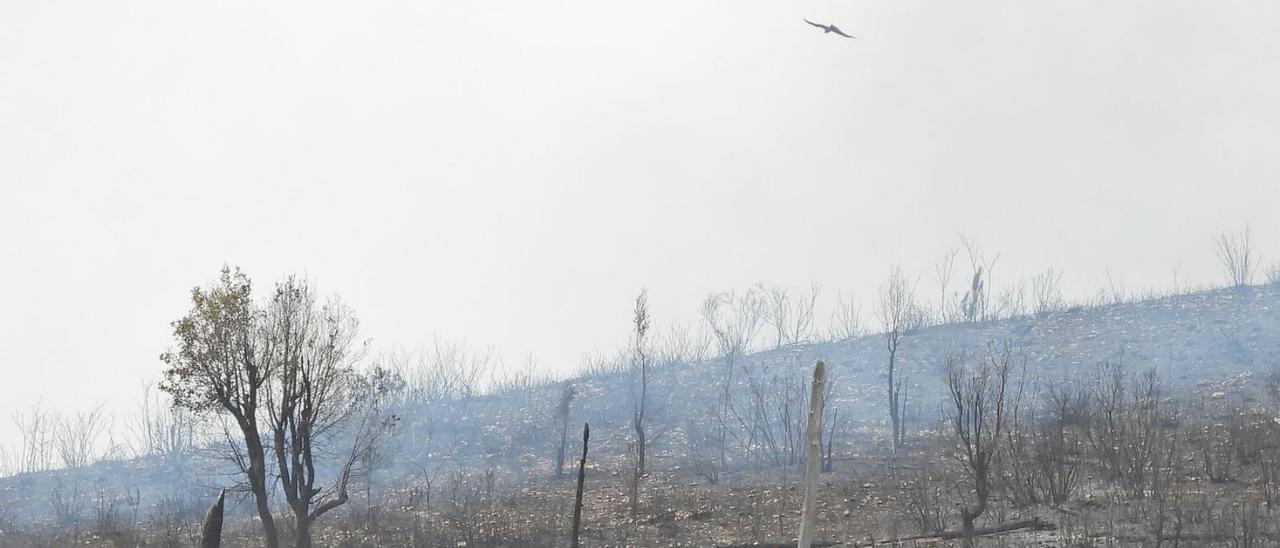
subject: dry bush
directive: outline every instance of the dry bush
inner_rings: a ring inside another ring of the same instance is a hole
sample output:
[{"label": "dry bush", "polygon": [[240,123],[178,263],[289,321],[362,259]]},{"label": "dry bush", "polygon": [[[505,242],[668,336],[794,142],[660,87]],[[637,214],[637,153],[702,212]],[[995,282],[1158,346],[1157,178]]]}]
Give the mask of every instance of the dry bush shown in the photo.
[{"label": "dry bush", "polygon": [[175,468],[183,468],[194,454],[198,443],[197,434],[198,418],[186,409],[174,405],[160,392],[147,385],[139,401],[137,410],[129,420],[127,426],[130,448],[135,456],[159,456]]},{"label": "dry bush", "polygon": [[1074,417],[1081,409],[1074,407],[1088,400],[1078,396],[1082,391],[1072,390],[1069,385],[1047,388],[1049,394],[1041,396],[1041,408],[1016,411],[1011,415],[1010,429],[1005,438],[1005,463],[1001,484],[1017,507],[1026,508],[1042,503],[1060,505],[1067,502],[1080,485],[1083,473],[1083,436]]},{"label": "dry bush", "polygon": [[1085,467],[1088,430],[1093,412],[1091,405],[1092,401],[1088,387],[1065,379],[1059,382],[1047,384],[1039,397],[1044,414],[1037,427],[1032,466],[1038,474],[1042,500],[1058,505],[1066,503],[1080,486]]},{"label": "dry bush", "polygon": [[72,482],[68,485],[59,478],[49,493],[49,502],[55,524],[60,527],[78,529],[83,519],[87,503],[87,497],[77,482]]},{"label": "dry bush", "polygon": [[1280,503],[1280,451],[1275,448],[1271,448],[1264,451],[1260,459],[1259,468],[1259,484],[1265,501],[1270,508]]},{"label": "dry bush", "polygon": [[777,466],[791,466],[799,463],[804,450],[804,433],[808,399],[805,380],[799,369],[791,368],[772,369],[761,363],[744,367],[744,378],[748,387],[744,415],[743,432],[734,436],[739,441],[738,450],[750,463]]},{"label": "dry bush", "polygon": [[833,309],[828,326],[828,341],[841,342],[851,340],[863,335],[865,330],[862,320],[861,308],[853,298],[840,295]]},{"label": "dry bush", "polygon": [[1153,369],[1132,377],[1126,376],[1122,362],[1100,364],[1096,372],[1093,390],[1093,421],[1087,433],[1092,459],[1097,462],[1105,477],[1121,486],[1130,496],[1141,497],[1152,485],[1156,473],[1154,464],[1166,445],[1175,442],[1168,431],[1176,426],[1180,415],[1176,400],[1166,398],[1159,377]]},{"label": "dry bush", "polygon": [[1227,519],[1224,524],[1234,538],[1233,544],[1235,548],[1252,548],[1263,545],[1267,537],[1273,536],[1273,527],[1268,523],[1274,521],[1268,517],[1263,509],[1263,503],[1253,498],[1247,498],[1246,500],[1230,503],[1227,508]]},{"label": "dry bush", "polygon": [[1232,481],[1236,478],[1237,460],[1236,449],[1244,450],[1244,446],[1233,446],[1230,437],[1230,428],[1217,421],[1202,404],[1192,409],[1188,416],[1199,418],[1188,423],[1189,431],[1187,437],[1188,444],[1200,466],[1200,473],[1214,483],[1224,483]]},{"label": "dry bush", "polygon": [[725,466],[717,458],[721,447],[718,429],[712,426],[704,426],[703,423],[714,423],[716,410],[712,409],[707,412],[704,422],[696,422],[692,419],[688,420],[684,431],[686,443],[685,456],[682,460],[682,465],[693,472],[696,476],[711,485],[718,484]]},{"label": "dry bush", "polygon": [[1221,233],[1215,239],[1214,251],[1218,258],[1231,287],[1242,287],[1250,284],[1255,273],[1258,268],[1258,258],[1255,252],[1248,227],[1237,233]]},{"label": "dry bush", "polygon": [[1213,239],[1213,252],[1219,261],[1231,287],[1244,287],[1253,282],[1253,274],[1258,268],[1258,257],[1253,250],[1253,242],[1249,234],[1249,227],[1245,228],[1236,234],[1225,232]]},{"label": "dry bush", "polygon": [[1032,278],[1032,312],[1036,314],[1042,314],[1059,311],[1065,308],[1065,301],[1062,295],[1061,288],[1062,272],[1053,268],[1048,268]]},{"label": "dry bush", "polygon": [[915,523],[920,534],[928,534],[944,530],[947,525],[946,515],[950,509],[941,484],[955,481],[950,478],[942,478],[938,476],[938,469],[925,463],[925,465],[913,471],[910,477],[903,481],[903,489],[908,495],[906,499],[908,505],[907,512]]},{"label": "dry bush", "polygon": [[151,510],[146,518],[145,523],[152,544],[166,548],[173,548],[196,545],[199,537],[199,522],[202,510],[198,501],[189,495],[180,493],[159,497],[151,506]]}]

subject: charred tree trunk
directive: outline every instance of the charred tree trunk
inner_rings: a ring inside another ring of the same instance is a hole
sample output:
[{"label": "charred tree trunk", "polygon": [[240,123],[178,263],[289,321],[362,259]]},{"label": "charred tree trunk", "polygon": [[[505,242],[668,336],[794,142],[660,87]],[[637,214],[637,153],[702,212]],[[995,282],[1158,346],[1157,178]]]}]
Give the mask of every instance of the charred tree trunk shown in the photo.
[{"label": "charred tree trunk", "polygon": [[567,436],[569,424],[569,414],[571,402],[576,393],[574,388],[566,383],[560,402],[557,408],[557,412],[561,421],[561,437],[555,461],[555,473],[556,477],[562,477],[567,445]]},{"label": "charred tree trunk", "polygon": [[583,496],[585,480],[585,465],[587,457],[589,436],[589,424],[584,423],[583,438],[583,449],[579,467],[577,483],[576,496],[572,525],[572,533],[571,548],[580,548],[580,537],[581,515],[583,504]]},{"label": "charred tree trunk", "polygon": [[556,453],[556,478],[564,475],[564,447],[566,447],[568,443],[568,414],[561,415],[561,445]]},{"label": "charred tree trunk", "polygon": [[816,518],[816,510],[817,478],[819,471],[821,455],[821,422],[823,410],[823,401],[825,382],[825,364],[819,360],[814,367],[807,430],[806,463],[804,483],[804,495],[800,529],[798,537],[798,548],[808,548],[812,547]]},{"label": "charred tree trunk", "polygon": [[223,523],[224,505],[226,490],[223,488],[217,500],[210,508],[205,518],[202,533],[201,548],[219,548]]}]

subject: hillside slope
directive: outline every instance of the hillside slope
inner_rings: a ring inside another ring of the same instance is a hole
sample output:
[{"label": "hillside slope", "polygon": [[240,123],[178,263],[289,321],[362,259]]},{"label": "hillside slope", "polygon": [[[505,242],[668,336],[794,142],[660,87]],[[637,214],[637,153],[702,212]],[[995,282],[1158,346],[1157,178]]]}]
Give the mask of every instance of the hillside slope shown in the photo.
[{"label": "hillside slope", "polygon": [[[1025,357],[1029,385],[1088,376],[1100,361],[1121,361],[1133,371],[1155,368],[1171,390],[1211,397],[1219,391],[1243,398],[1257,398],[1264,388],[1263,378],[1280,366],[1280,285],[1224,289],[1139,302],[973,324],[950,324],[921,329],[903,338],[901,360],[908,379],[909,417],[917,427],[936,420],[944,390],[942,365],[949,355],[978,357],[989,344],[1012,344],[1016,356]],[[491,470],[501,478],[516,479],[548,476],[559,433],[554,411],[563,386],[554,383],[469,399],[416,404],[400,410],[402,422],[369,484],[394,488],[461,468]],[[0,518],[32,524],[52,522],[72,496],[83,519],[106,500],[121,512],[145,515],[162,510],[197,516],[217,489],[234,481],[226,466],[208,451],[178,466],[149,459],[99,463],[79,470],[42,472],[0,479]],[[837,451],[848,451],[860,443],[883,438],[886,353],[882,336],[872,335],[845,342],[812,344],[755,353],[738,360],[732,388],[739,415],[788,413],[791,419],[774,417],[779,426],[799,416],[798,406],[784,395],[803,390],[803,379],[814,360],[826,360],[834,383],[830,408],[838,411],[846,430]],[[712,426],[725,368],[720,360],[666,367],[655,372],[651,404],[654,466],[660,470],[689,469],[698,431]],[[570,423],[592,423],[594,458],[604,462],[622,459],[627,452],[632,399],[626,374],[582,376],[570,381],[577,390]],[[244,499],[228,511],[248,513]]]}]

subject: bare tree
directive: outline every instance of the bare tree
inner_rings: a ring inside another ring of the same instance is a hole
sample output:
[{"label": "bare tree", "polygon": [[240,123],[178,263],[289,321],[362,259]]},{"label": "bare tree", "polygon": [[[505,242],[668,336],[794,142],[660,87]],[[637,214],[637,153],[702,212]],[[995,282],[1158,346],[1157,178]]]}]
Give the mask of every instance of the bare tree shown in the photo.
[{"label": "bare tree", "polygon": [[483,392],[489,395],[518,396],[524,399],[527,403],[536,387],[553,383],[551,377],[539,367],[536,357],[532,353],[527,356],[523,365],[515,367],[506,366],[501,359],[496,360],[496,366],[490,370],[489,380]]},{"label": "bare tree", "polygon": [[16,411],[12,413],[12,420],[20,435],[21,439],[15,467],[16,471],[27,473],[48,470],[52,464],[53,452],[53,437],[57,419],[37,401],[26,413]]},{"label": "bare tree", "polygon": [[786,288],[780,286],[766,287],[761,283],[760,289],[766,300],[766,320],[774,330],[775,336],[774,348],[781,348],[789,344],[789,325],[791,321],[791,298]]},{"label": "bare tree", "polygon": [[904,439],[905,429],[902,420],[906,402],[902,394],[904,383],[899,367],[899,354],[902,338],[909,332],[918,328],[923,322],[923,315],[915,300],[915,288],[907,279],[900,267],[896,266],[891,270],[889,278],[881,288],[878,309],[883,334],[888,352],[887,379],[887,391],[893,452],[896,454],[901,447]]},{"label": "bare tree", "polygon": [[959,253],[958,249],[953,247],[935,262],[932,277],[939,289],[939,301],[935,321],[940,324],[953,322],[959,320],[959,305],[953,305],[953,300],[949,298],[948,290],[954,272],[956,259]]},{"label": "bare tree", "polygon": [[[348,486],[356,463],[373,451],[390,422],[375,404],[378,393],[357,389],[374,386],[359,382],[354,365],[362,356],[356,341],[358,322],[351,310],[335,297],[322,304],[318,303],[315,289],[305,280],[290,277],[278,285],[265,313],[264,351],[268,361],[273,362],[275,374],[268,380],[267,409],[278,475],[285,498],[294,515],[295,546],[309,548],[312,542],[311,529],[316,519],[348,501]],[[336,468],[335,477],[325,482],[317,471],[316,459],[340,444],[348,446]]]},{"label": "bare tree", "polygon": [[196,419],[189,410],[174,405],[170,402],[162,401],[162,395],[151,385],[146,385],[136,411],[127,426],[130,446],[133,453],[139,456],[159,456],[175,464],[183,463],[194,450],[196,445]]},{"label": "bare tree", "polygon": [[975,496],[973,503],[960,507],[961,518],[966,546],[974,546],[974,521],[986,511],[991,492],[991,465],[997,453],[1006,425],[1006,399],[1009,379],[1012,368],[1011,346],[996,347],[993,343],[988,349],[980,367],[974,370],[968,369],[960,358],[952,356],[947,359],[947,382],[950,398],[949,421],[959,446],[959,458],[972,480]]},{"label": "bare tree", "polygon": [[584,353],[582,369],[584,375],[590,377],[597,377],[609,375],[622,375],[629,372],[630,357],[626,349],[620,349],[613,355],[606,355],[601,353],[589,354]]},{"label": "bare tree", "polygon": [[[823,449],[822,462],[822,473],[829,473],[833,471],[834,465],[834,450],[835,440],[841,428],[840,417],[838,410],[832,406],[824,406],[824,409],[830,409],[830,418],[824,418],[824,422],[827,426],[827,432],[825,435],[825,444]],[[824,397],[824,401],[830,400],[830,393],[834,384],[833,382],[828,382],[826,389],[828,392]]]},{"label": "bare tree", "polygon": [[1065,306],[1061,291],[1061,284],[1062,272],[1051,267],[1032,278],[1033,313],[1041,314],[1060,310]]},{"label": "bare tree", "polygon": [[391,369],[396,370],[407,382],[407,397],[419,403],[458,399],[478,395],[484,388],[485,378],[493,380],[494,374],[500,372],[499,363],[491,350],[478,351],[467,346],[464,342],[447,340],[436,336],[430,349],[400,350],[392,353],[388,359]]},{"label": "bare tree", "polygon": [[684,364],[697,364],[706,360],[708,348],[710,344],[709,333],[704,329],[696,329],[686,324],[673,324],[668,327],[666,335],[659,341],[655,350],[655,356],[654,365],[662,367]]},{"label": "bare tree", "polygon": [[439,385],[437,389],[442,398],[468,398],[478,394],[482,388],[481,381],[490,370],[496,366],[496,360],[491,350],[476,352],[460,342],[436,338],[432,350],[432,366]]},{"label": "bare tree", "polygon": [[426,401],[429,383],[424,378],[421,365],[424,361],[421,353],[412,349],[394,348],[380,354],[376,361],[383,364],[403,380],[405,384],[401,395],[403,400],[401,404],[420,404]]},{"label": "bare tree", "polygon": [[638,508],[639,484],[645,472],[647,443],[645,428],[645,416],[649,383],[649,374],[651,354],[647,337],[650,327],[650,317],[647,302],[647,289],[642,289],[635,301],[633,313],[632,365],[633,381],[633,404],[632,427],[636,437],[634,441],[635,460],[630,488],[630,505],[633,512]]},{"label": "bare tree", "polygon": [[1131,299],[1128,291],[1125,286],[1123,281],[1116,281],[1112,276],[1108,267],[1107,271],[1108,287],[1100,291],[1098,301],[1100,305],[1117,305],[1125,303]]},{"label": "bare tree", "polygon": [[107,417],[102,403],[92,408],[64,416],[57,420],[53,440],[55,449],[64,467],[74,469],[91,464],[97,457],[99,441],[107,427]]},{"label": "bare tree", "polygon": [[765,309],[764,299],[757,291],[751,290],[744,294],[724,293],[710,295],[704,302],[702,312],[703,319],[714,338],[722,363],[719,402],[716,411],[718,438],[718,461],[720,471],[725,471],[727,464],[726,452],[730,421],[735,412],[732,395],[735,369],[739,358],[749,351],[760,328]]},{"label": "bare tree", "polygon": [[864,329],[862,322],[861,308],[851,296],[847,297],[840,295],[832,312],[828,332],[829,340],[838,342],[850,340],[862,336]]},{"label": "bare tree", "polygon": [[793,297],[786,288],[779,286],[768,288],[762,286],[758,289],[766,298],[766,316],[775,333],[775,348],[781,348],[789,345],[807,342],[811,339],[815,325],[814,312],[820,289],[817,285],[813,285],[808,293]]},{"label": "bare tree", "polygon": [[1025,277],[1021,277],[1017,282],[1002,289],[997,300],[997,304],[987,319],[995,319],[1025,316],[1030,310]]},{"label": "bare tree", "polygon": [[1248,227],[1235,234],[1223,233],[1216,237],[1214,250],[1232,287],[1242,287],[1250,284],[1258,266],[1258,258],[1255,254]]},{"label": "bare tree", "polygon": [[747,388],[747,402],[739,425],[745,430],[739,440],[743,453],[754,460],[766,460],[777,466],[797,464],[803,456],[805,428],[804,410],[807,405],[807,386],[801,367],[788,367],[772,371],[765,363],[746,364],[742,369]]},{"label": "bare tree", "polygon": [[710,330],[718,352],[722,357],[727,354],[742,355],[752,350],[766,313],[766,305],[763,295],[755,288],[742,293],[733,292],[712,294],[703,302],[702,317]]},{"label": "bare tree", "polygon": [[1272,284],[1276,284],[1280,283],[1280,261],[1275,261],[1267,268],[1266,275],[1267,283]]},{"label": "bare tree", "polygon": [[[7,477],[19,473],[19,464],[16,457],[3,447],[0,447],[0,478]],[[3,519],[3,514],[0,514],[0,519]]]}]

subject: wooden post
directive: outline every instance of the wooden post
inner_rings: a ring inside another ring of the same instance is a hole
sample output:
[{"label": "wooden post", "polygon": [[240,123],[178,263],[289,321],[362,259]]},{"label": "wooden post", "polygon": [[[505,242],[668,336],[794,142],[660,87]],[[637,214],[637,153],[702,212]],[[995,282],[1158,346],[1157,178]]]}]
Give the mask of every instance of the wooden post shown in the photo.
[{"label": "wooden post", "polygon": [[224,502],[226,490],[223,488],[216,502],[212,505],[207,514],[203,525],[201,548],[219,548],[223,523],[224,507]]},{"label": "wooden post", "polygon": [[587,457],[589,434],[589,424],[584,423],[583,438],[583,449],[578,472],[576,496],[572,525],[572,533],[571,548],[580,548],[579,536],[580,536],[581,513],[583,506],[583,495],[585,479],[585,465]]},{"label": "wooden post", "polygon": [[821,360],[815,364],[811,388],[810,407],[808,416],[805,475],[802,514],[797,546],[801,548],[811,548],[813,541],[816,518],[816,505],[817,483],[821,454],[821,423],[825,382],[825,365]]}]

